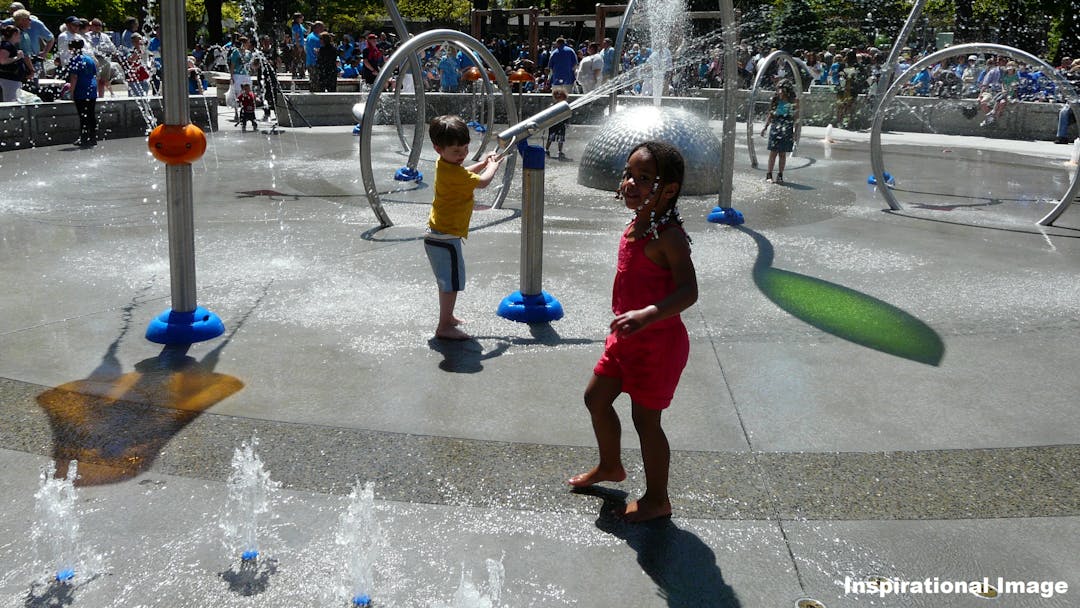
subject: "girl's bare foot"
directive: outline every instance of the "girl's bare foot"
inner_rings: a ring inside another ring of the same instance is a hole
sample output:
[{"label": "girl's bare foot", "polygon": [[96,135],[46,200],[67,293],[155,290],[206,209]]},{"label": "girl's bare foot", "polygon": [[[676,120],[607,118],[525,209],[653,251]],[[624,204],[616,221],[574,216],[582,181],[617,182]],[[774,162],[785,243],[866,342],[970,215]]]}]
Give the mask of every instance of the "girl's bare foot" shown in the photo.
[{"label": "girl's bare foot", "polygon": [[634,523],[638,523],[660,518],[672,516],[672,508],[669,500],[665,498],[657,500],[651,499],[646,495],[639,499],[628,504],[623,516],[627,522]]},{"label": "girl's bare foot", "polygon": [[466,321],[462,319],[455,317],[451,317],[450,324],[455,327],[459,326],[465,323],[466,323]]},{"label": "girl's bare foot", "polygon": [[435,333],[435,337],[439,339],[461,341],[468,340],[472,337],[463,331],[453,326],[445,328],[438,328]]},{"label": "girl's bare foot", "polygon": [[585,488],[604,481],[620,482],[626,479],[626,473],[622,466],[618,466],[617,468],[608,470],[602,470],[598,466],[585,473],[576,475],[568,479],[567,483],[574,488]]}]

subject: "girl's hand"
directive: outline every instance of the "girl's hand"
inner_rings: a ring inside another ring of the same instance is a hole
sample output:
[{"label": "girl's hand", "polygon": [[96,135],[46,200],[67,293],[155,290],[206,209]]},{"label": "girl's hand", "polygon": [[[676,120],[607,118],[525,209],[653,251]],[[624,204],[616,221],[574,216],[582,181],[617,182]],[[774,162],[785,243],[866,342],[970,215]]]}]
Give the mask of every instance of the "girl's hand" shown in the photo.
[{"label": "girl's hand", "polygon": [[763,127],[761,132],[761,136],[765,136],[768,127],[766,126],[767,127]]},{"label": "girl's hand", "polygon": [[625,336],[630,335],[643,328],[649,324],[653,315],[657,309],[653,304],[645,308],[626,312],[615,317],[611,323],[610,327],[613,332],[620,336]]}]

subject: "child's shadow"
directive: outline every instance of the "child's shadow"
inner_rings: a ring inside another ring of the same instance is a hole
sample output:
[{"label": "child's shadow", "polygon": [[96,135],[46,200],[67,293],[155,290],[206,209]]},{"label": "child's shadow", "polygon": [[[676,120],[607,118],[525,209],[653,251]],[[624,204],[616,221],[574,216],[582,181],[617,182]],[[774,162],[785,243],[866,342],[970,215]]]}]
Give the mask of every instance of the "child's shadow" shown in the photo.
[{"label": "child's shadow", "polygon": [[500,341],[495,347],[486,352],[475,336],[466,340],[446,340],[432,337],[428,343],[430,348],[443,355],[444,359],[439,364],[439,368],[445,371],[455,373],[477,373],[483,370],[482,361],[500,356],[504,352],[509,349],[510,343],[502,338],[494,338]]},{"label": "child's shadow", "polygon": [[713,551],[696,535],[680,528],[669,517],[638,524],[627,523],[621,515],[625,512],[627,495],[624,491],[593,487],[577,492],[598,497],[603,501],[596,523],[598,529],[624,540],[637,554],[638,565],[652,578],[669,607],[712,606],[719,608],[740,608],[741,604],[734,591],[724,580]]}]

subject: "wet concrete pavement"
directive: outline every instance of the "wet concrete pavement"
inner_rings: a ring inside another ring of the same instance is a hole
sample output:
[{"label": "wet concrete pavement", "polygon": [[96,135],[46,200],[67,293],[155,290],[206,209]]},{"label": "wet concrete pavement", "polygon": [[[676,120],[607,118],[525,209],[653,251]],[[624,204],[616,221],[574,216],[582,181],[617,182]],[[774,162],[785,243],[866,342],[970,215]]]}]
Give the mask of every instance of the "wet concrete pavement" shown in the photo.
[{"label": "wet concrete pavement", "polygon": [[[739,229],[706,223],[714,197],[686,197],[680,204],[693,245],[701,298],[683,317],[691,334],[691,359],[664,425],[671,443],[674,520],[646,526],[625,525],[610,514],[644,487],[628,403],[620,400],[628,480],[594,496],[569,493],[563,480],[595,460],[594,439],[580,397],[607,332],[616,245],[627,216],[610,194],[576,186],[576,161],[592,129],[568,129],[568,161],[548,161],[543,286],[565,306],[566,318],[547,325],[517,325],[493,314],[500,300],[519,287],[520,181],[514,182],[503,209],[478,210],[465,249],[469,281],[458,308],[475,340],[453,344],[431,339],[438,305],[421,241],[432,189],[391,180],[405,160],[393,128],[376,127],[372,158],[392,227],[380,230],[362,192],[356,139],[343,128],[290,129],[272,137],[227,128],[211,135],[209,150],[194,167],[198,302],[222,317],[226,335],[185,349],[164,350],[142,338],[149,320],[170,305],[164,172],[139,140],[107,141],[91,151],[54,147],[0,154],[7,186],[0,198],[0,350],[0,604],[7,605],[208,605],[344,605],[342,555],[332,535],[353,482],[373,480],[386,542],[377,565],[376,601],[389,606],[449,605],[464,567],[485,581],[484,558],[505,558],[504,606],[791,606],[806,596],[834,606],[982,606],[987,600],[963,594],[845,595],[846,579],[1067,581],[1066,595],[1014,594],[997,600],[1007,606],[1072,606],[1080,583],[1080,563],[1073,549],[1080,505],[1076,362],[1080,353],[1080,209],[1071,209],[1051,228],[1036,225],[1071,180],[1067,147],[1045,143],[918,135],[885,135],[886,162],[905,210],[891,213],[865,180],[870,170],[865,133],[837,132],[827,148],[821,130],[808,129],[780,187],[762,181],[766,157],[752,170],[740,140],[733,199],[748,221]],[[40,582],[49,569],[31,536],[39,468],[53,458],[80,460],[84,576],[62,593]],[[263,568],[245,586],[218,528],[233,450],[255,433],[270,476],[283,484],[267,524]],[[432,176],[435,154],[425,148],[419,169]]]}]

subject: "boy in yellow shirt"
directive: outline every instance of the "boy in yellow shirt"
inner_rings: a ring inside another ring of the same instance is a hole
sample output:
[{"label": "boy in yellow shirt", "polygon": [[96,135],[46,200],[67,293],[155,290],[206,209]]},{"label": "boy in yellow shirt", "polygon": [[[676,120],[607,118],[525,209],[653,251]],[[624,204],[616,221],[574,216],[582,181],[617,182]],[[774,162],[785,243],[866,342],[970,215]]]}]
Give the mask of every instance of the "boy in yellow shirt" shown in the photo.
[{"label": "boy in yellow shirt", "polygon": [[462,249],[462,239],[467,238],[469,225],[474,205],[474,189],[486,187],[493,179],[503,159],[491,153],[480,162],[467,167],[463,164],[469,153],[470,131],[465,122],[457,115],[445,115],[434,118],[429,124],[429,137],[439,157],[436,164],[433,202],[424,243],[425,250],[437,282],[439,291],[439,317],[435,338],[453,340],[467,340],[471,337],[457,326],[463,322],[453,315],[458,293],[464,289],[465,271]]}]

